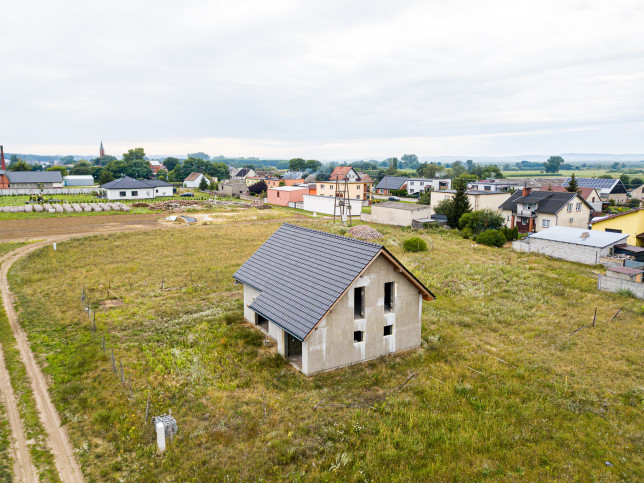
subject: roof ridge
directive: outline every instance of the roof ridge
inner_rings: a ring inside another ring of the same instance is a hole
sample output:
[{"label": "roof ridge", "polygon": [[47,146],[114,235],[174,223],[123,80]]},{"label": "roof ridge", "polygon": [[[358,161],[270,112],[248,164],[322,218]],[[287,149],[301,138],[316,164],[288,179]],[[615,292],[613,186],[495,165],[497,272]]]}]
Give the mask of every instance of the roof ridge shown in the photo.
[{"label": "roof ridge", "polygon": [[327,232],[320,230],[315,229],[289,223],[284,222],[282,226],[286,225],[292,227],[316,233],[318,233],[345,240],[348,240],[360,243],[365,245],[374,247],[385,248],[384,245],[368,242],[354,238],[350,238],[345,236]]}]

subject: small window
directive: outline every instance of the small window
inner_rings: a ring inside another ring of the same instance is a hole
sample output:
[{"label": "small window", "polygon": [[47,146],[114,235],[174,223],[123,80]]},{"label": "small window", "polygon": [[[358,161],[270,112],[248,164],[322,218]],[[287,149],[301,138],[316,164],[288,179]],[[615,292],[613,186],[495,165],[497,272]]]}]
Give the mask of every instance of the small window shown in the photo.
[{"label": "small window", "polygon": [[572,203],[569,203],[567,207],[567,211],[570,212],[572,212]]},{"label": "small window", "polygon": [[125,191],[121,191],[120,193],[119,191],[119,196],[123,197],[127,196],[126,192]]},{"label": "small window", "polygon": [[364,318],[364,301],[365,287],[358,287],[354,289],[354,318],[358,319],[360,318]]},{"label": "small window", "polygon": [[542,227],[547,228],[550,226],[550,220],[544,219],[542,221]]},{"label": "small window", "polygon": [[391,336],[393,333],[393,325],[386,325],[388,326],[384,326],[384,336]]},{"label": "small window", "polygon": [[364,331],[354,331],[354,343],[358,343],[363,342],[364,338]]},{"label": "small window", "polygon": [[132,196],[138,196],[138,191],[132,191]]},{"label": "small window", "polygon": [[622,233],[622,230],[618,229],[614,229],[606,228],[605,231],[606,232],[618,233]]},{"label": "small window", "polygon": [[358,195],[360,194],[356,195],[356,199],[360,200],[358,199],[360,199],[360,195]]},{"label": "small window", "polygon": [[576,211],[581,211],[581,206],[582,206],[581,202],[578,202],[576,205]]},{"label": "small window", "polygon": [[325,187],[325,185],[323,184],[321,184],[321,189],[324,189]]},{"label": "small window", "polygon": [[384,312],[392,312],[394,309],[394,291],[395,289],[394,282],[388,282],[384,284]]}]

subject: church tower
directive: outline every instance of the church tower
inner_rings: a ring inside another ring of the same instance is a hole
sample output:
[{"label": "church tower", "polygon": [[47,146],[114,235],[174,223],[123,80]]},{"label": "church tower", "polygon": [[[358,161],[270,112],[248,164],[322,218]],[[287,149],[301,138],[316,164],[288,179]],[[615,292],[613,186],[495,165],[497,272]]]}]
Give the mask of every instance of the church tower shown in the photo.
[{"label": "church tower", "polygon": [[100,157],[104,157],[105,156],[105,152],[102,141],[101,139],[99,154]]}]

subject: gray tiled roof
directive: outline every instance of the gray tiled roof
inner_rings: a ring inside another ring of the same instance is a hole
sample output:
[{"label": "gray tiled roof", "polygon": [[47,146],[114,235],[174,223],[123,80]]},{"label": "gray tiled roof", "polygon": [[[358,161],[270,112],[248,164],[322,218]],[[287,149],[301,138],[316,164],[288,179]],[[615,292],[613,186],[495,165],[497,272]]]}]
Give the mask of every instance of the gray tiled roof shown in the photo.
[{"label": "gray tiled roof", "polygon": [[[384,246],[285,223],[232,275],[234,279],[259,291],[260,295],[251,303],[250,308],[302,341],[374,257],[386,250]],[[296,260],[308,260],[305,269]]]},{"label": "gray tiled roof", "polygon": [[404,177],[399,177],[385,176],[377,185],[375,189],[396,190],[401,189],[402,186],[407,182],[408,178]]},{"label": "gray tiled roof", "polygon": [[[533,191],[524,197],[521,190],[518,190],[509,197],[504,203],[499,206],[500,210],[515,210],[517,203],[538,203],[538,207],[535,211],[539,213],[555,214],[570,202],[573,198],[577,196],[577,193],[565,192],[543,191]],[[592,210],[592,206],[585,200],[579,196],[579,200],[588,206]]]},{"label": "gray tiled roof", "polygon": [[158,180],[151,180],[135,179],[128,176],[123,177],[118,179],[101,185],[101,188],[108,189],[143,189],[155,187],[166,186],[171,186],[171,184],[164,181]]},{"label": "gray tiled roof", "polygon": [[9,179],[10,184],[21,183],[62,183],[63,181],[62,176],[60,171],[7,171],[7,175]]}]

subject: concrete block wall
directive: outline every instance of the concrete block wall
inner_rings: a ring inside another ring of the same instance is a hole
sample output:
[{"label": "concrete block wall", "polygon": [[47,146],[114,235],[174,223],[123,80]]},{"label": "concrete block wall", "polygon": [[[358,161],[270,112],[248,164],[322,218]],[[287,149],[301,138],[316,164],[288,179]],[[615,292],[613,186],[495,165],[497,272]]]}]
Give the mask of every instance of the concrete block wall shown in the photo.
[{"label": "concrete block wall", "polygon": [[610,254],[610,247],[602,248],[591,247],[540,239],[531,239],[528,241],[516,241],[512,243],[513,250],[537,253],[564,260],[591,265],[600,264],[600,258]]},{"label": "concrete block wall", "polygon": [[617,292],[619,290],[626,289],[632,291],[639,299],[644,299],[644,283],[633,282],[604,275],[599,275],[597,285],[598,290],[613,292]]}]

